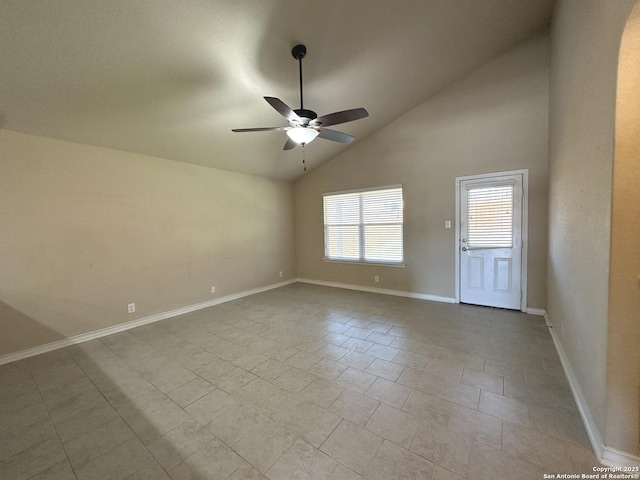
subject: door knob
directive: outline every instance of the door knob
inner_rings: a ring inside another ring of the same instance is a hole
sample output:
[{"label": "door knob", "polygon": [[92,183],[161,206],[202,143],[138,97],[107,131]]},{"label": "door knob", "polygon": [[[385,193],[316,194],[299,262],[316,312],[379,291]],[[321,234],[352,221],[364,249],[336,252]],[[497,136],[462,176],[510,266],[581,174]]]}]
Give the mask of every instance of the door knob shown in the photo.
[{"label": "door knob", "polygon": [[463,251],[467,251],[467,247],[462,247],[461,251],[462,250]]}]

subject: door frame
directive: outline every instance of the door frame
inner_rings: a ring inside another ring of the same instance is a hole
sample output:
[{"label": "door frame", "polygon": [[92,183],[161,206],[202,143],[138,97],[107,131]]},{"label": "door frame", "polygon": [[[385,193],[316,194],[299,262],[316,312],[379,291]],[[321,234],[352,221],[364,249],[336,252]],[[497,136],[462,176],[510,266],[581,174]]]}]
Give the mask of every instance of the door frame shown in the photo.
[{"label": "door frame", "polygon": [[522,229],[521,233],[522,237],[521,266],[521,294],[520,311],[527,312],[527,297],[528,233],[528,169],[521,169],[519,170],[505,171],[457,177],[455,179],[455,284],[455,303],[460,303],[460,246],[461,242],[460,219],[460,202],[461,182],[469,180],[490,180],[497,177],[508,175],[522,175],[523,194],[522,205]]}]

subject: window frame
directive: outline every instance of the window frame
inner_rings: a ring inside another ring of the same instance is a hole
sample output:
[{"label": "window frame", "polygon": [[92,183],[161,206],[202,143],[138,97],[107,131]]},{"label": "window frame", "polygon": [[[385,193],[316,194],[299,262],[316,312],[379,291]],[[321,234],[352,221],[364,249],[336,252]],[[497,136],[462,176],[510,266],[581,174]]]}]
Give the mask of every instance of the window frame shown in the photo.
[{"label": "window frame", "polygon": [[[323,244],[324,252],[323,261],[330,263],[350,264],[361,265],[379,265],[393,267],[405,267],[405,263],[404,226],[405,222],[404,213],[404,186],[400,184],[388,185],[327,192],[322,193],[323,205]],[[328,197],[349,194],[372,192],[377,192],[395,189],[400,189],[402,200],[402,214],[401,221],[397,223],[386,223],[386,225],[400,225],[402,236],[401,248],[402,260],[397,262],[384,260],[369,260],[365,259],[365,245],[366,237],[364,233],[365,226],[371,225],[363,222],[362,203],[362,197],[360,197],[359,204],[359,224],[349,224],[358,227],[358,238],[360,255],[359,259],[344,258],[331,257],[327,256],[327,229],[325,205],[325,198]]]}]

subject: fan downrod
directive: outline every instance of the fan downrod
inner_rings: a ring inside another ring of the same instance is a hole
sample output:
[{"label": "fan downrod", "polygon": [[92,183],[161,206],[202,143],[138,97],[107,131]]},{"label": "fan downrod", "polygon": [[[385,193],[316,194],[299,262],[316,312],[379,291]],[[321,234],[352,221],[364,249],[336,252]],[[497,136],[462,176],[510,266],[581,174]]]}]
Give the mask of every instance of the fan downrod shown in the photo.
[{"label": "fan downrod", "polygon": [[300,100],[300,108],[293,111],[304,120],[305,127],[308,123],[308,122],[317,118],[317,114],[313,111],[304,108],[303,89],[302,66],[302,60],[306,55],[307,50],[305,45],[301,44],[297,44],[292,50],[292,54],[293,58],[297,60],[299,64],[299,78]]}]

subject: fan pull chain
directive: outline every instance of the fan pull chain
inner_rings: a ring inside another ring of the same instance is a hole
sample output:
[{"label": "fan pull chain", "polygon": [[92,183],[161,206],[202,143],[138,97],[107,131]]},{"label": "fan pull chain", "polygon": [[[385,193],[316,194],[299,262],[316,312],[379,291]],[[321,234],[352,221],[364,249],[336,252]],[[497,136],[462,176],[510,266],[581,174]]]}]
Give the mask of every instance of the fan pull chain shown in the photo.
[{"label": "fan pull chain", "polygon": [[302,146],[303,160],[302,160],[304,171],[305,173],[307,170],[306,163],[305,150],[305,146],[303,143]]}]

